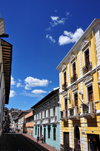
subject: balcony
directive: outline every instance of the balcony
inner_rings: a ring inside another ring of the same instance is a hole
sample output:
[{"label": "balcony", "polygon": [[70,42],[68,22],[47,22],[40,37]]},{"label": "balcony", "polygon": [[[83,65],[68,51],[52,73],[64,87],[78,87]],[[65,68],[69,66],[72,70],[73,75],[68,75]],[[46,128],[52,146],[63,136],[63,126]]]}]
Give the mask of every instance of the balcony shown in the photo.
[{"label": "balcony", "polygon": [[41,123],[41,119],[38,119],[37,121],[37,125],[40,125]]},{"label": "balcony", "polygon": [[92,69],[92,63],[90,61],[88,64],[83,67],[83,76],[85,74]]},{"label": "balcony", "polygon": [[68,115],[68,114],[67,110],[62,110],[64,111],[60,111],[60,119],[63,121],[67,121]]},{"label": "balcony", "polygon": [[51,118],[50,123],[53,124],[57,122],[57,116],[51,116],[50,120]]},{"label": "balcony", "polygon": [[68,111],[68,118],[72,120],[79,120],[79,113],[80,115],[79,111],[79,107],[77,106],[72,107],[74,108],[69,108]]},{"label": "balcony", "polygon": [[80,117],[91,118],[95,118],[95,104],[91,101],[89,101],[88,104],[81,104],[82,112],[80,116]]},{"label": "balcony", "polygon": [[77,79],[77,74],[74,74],[72,78],[71,76],[71,83],[75,82]]},{"label": "balcony", "polygon": [[37,125],[37,120],[34,120],[34,125]]},{"label": "balcony", "polygon": [[67,87],[67,82],[66,82],[62,85],[62,89],[65,90]]},{"label": "balcony", "polygon": [[48,118],[43,118],[42,120],[42,124],[45,125],[49,123],[49,118],[47,117]]}]

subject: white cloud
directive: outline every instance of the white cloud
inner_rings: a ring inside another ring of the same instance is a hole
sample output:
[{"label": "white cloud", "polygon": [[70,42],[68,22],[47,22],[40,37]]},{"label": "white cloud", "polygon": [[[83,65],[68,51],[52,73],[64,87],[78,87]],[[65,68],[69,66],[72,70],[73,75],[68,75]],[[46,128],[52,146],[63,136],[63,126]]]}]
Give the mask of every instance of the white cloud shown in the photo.
[{"label": "white cloud", "polygon": [[20,81],[22,80],[18,79],[19,82],[22,82]]},{"label": "white cloud", "polygon": [[59,17],[57,16],[51,16],[52,21],[57,21]]},{"label": "white cloud", "polygon": [[64,35],[62,35],[60,36],[58,41],[59,43],[59,45],[70,44],[68,43],[73,43],[77,42],[80,37],[81,37],[84,32],[82,28],[78,28],[74,33],[66,31],[64,31]]},{"label": "white cloud", "polygon": [[32,86],[33,87],[41,86],[44,87],[42,86],[47,86],[49,82],[47,79],[42,79],[42,80],[35,78],[34,78],[30,76],[26,78],[25,81],[25,85],[26,83],[25,88],[26,90],[30,90]]},{"label": "white cloud", "polygon": [[62,24],[62,26],[65,22],[66,18],[61,18],[60,20],[58,16],[51,16],[52,23],[51,21],[50,23],[52,27],[59,25],[57,24]]},{"label": "white cloud", "polygon": [[11,87],[13,84],[14,86],[16,82],[15,82],[13,77],[12,76],[11,74]]},{"label": "white cloud", "polygon": [[51,81],[48,83],[52,83],[52,81]]},{"label": "white cloud", "polygon": [[46,35],[46,39],[47,37],[51,42],[55,43],[56,42],[54,38],[53,40],[53,37],[49,35]]},{"label": "white cloud", "polygon": [[14,90],[10,90],[10,97],[14,97],[16,93],[15,92]]},{"label": "white cloud", "polygon": [[32,93],[37,94],[48,93],[45,91],[36,89],[32,91]]},{"label": "white cloud", "polygon": [[[49,30],[51,31],[52,29],[52,27],[59,25],[64,25],[65,22],[68,18],[70,14],[67,10],[66,15],[66,16],[61,18],[58,16],[50,16],[51,19],[50,26],[46,29]],[[57,12],[57,10],[54,11]]]},{"label": "white cloud", "polygon": [[22,83],[18,82],[16,86],[17,87],[23,87]]},{"label": "white cloud", "polygon": [[23,92],[20,94],[26,96],[31,97],[35,97],[40,99],[44,97],[42,94],[36,94],[31,92],[27,93],[29,92]]},{"label": "white cloud", "polygon": [[70,14],[67,10],[66,12],[66,16],[69,16]]}]

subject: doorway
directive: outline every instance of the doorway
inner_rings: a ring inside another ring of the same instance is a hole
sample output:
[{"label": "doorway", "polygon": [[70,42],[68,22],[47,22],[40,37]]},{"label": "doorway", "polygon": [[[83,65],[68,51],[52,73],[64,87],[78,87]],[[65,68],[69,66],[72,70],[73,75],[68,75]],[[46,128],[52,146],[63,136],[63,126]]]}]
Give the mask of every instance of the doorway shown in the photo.
[{"label": "doorway", "polygon": [[74,145],[75,151],[79,151],[81,149],[80,142],[80,133],[79,126],[77,124],[74,128]]},{"label": "doorway", "polygon": [[40,126],[40,137],[42,137],[42,126]]},{"label": "doorway", "polygon": [[88,134],[88,150],[91,151],[95,151],[96,150],[97,151],[97,149],[100,150],[100,146],[99,135],[93,134]]},{"label": "doorway", "polygon": [[64,151],[70,151],[69,146],[69,133],[65,132],[64,133]]},{"label": "doorway", "polygon": [[46,144],[46,128],[44,128],[44,141]]}]

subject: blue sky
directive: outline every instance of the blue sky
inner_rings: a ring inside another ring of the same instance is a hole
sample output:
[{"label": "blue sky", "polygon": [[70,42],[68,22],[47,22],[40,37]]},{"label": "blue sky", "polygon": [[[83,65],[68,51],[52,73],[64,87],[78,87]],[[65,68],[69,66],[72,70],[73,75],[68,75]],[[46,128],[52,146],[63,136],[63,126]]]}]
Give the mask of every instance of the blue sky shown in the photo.
[{"label": "blue sky", "polygon": [[56,70],[56,68],[61,61],[83,33],[93,20],[95,18],[100,18],[100,1],[98,0],[55,0],[12,0],[6,1],[8,0],[0,0],[0,10],[1,16],[5,21],[5,33],[9,33],[9,38],[4,39],[9,42],[13,45],[12,61],[11,84],[11,91],[10,95],[9,104],[5,105],[10,109],[11,107],[26,110],[30,108],[55,88],[59,87],[59,71]]}]

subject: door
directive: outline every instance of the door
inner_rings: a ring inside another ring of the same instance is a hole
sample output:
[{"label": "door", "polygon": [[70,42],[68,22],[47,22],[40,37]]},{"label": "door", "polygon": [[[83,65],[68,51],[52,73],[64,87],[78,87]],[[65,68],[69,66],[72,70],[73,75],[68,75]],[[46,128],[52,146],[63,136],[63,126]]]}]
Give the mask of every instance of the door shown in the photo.
[{"label": "door", "polygon": [[42,126],[40,126],[40,137],[42,137]]},{"label": "door", "polygon": [[65,131],[64,136],[64,151],[70,151],[69,146],[69,133],[66,133]]},{"label": "door", "polygon": [[44,128],[44,142],[46,142],[46,128]]},{"label": "door", "polygon": [[93,134],[88,134],[88,150],[91,151],[97,151],[98,148],[98,151],[100,150],[100,146],[99,135]]}]

